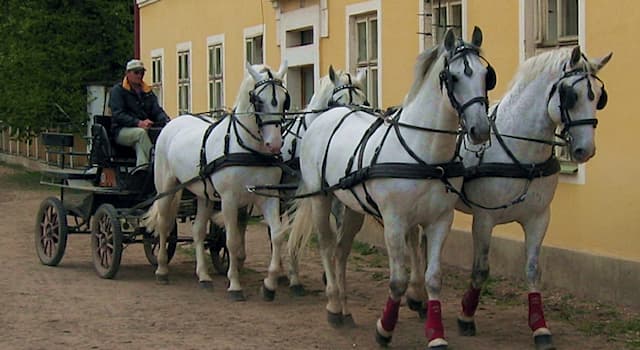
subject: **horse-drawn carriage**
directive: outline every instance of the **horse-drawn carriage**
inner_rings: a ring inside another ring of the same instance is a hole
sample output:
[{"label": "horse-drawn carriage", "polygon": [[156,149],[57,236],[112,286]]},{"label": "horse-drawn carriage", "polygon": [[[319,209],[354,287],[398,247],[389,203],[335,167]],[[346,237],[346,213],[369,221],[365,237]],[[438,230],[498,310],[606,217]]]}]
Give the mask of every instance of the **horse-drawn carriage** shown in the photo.
[{"label": "horse-drawn carriage", "polygon": [[[135,150],[116,144],[110,131],[111,117],[95,115],[91,131],[89,153],[70,152],[74,144],[74,135],[64,133],[44,133],[41,139],[49,154],[59,157],[59,165],[45,170],[42,174],[41,184],[60,188],[59,197],[47,197],[41,204],[36,217],[35,234],[36,253],[43,265],[58,266],[64,255],[69,234],[90,234],[93,263],[97,274],[103,278],[113,278],[118,271],[123,250],[130,244],[142,243],[146,257],[152,265],[157,265],[158,239],[142,225],[142,216],[156,196],[153,180],[153,166],[142,168],[136,167]],[[223,274],[227,272],[229,255],[225,245],[225,230],[211,222],[205,243],[211,254],[213,265],[218,273]],[[195,217],[195,197],[189,191],[183,191],[176,221],[167,244],[168,260],[173,257],[178,243],[191,241],[190,237],[178,235],[178,221],[185,222]],[[65,158],[70,156],[88,157],[88,167],[83,170],[65,168]],[[150,129],[149,134],[154,144],[160,129]]]}]

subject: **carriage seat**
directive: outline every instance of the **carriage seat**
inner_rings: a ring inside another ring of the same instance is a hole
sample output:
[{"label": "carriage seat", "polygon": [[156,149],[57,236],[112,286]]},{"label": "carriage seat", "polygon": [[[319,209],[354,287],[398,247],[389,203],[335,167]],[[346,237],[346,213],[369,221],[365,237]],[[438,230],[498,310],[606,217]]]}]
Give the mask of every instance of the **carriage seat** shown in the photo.
[{"label": "carriage seat", "polygon": [[120,145],[115,142],[115,137],[111,130],[112,116],[94,115],[94,123],[91,130],[92,138],[91,163],[104,167],[125,166],[136,166],[136,153],[134,148]]}]

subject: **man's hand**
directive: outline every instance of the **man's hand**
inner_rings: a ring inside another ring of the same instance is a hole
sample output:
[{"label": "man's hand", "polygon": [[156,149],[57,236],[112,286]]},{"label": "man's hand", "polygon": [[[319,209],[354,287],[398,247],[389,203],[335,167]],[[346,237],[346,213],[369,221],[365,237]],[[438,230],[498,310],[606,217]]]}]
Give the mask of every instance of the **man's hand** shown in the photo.
[{"label": "man's hand", "polygon": [[146,119],[138,122],[138,127],[145,129],[148,129],[154,124],[153,121],[149,120],[150,119]]}]

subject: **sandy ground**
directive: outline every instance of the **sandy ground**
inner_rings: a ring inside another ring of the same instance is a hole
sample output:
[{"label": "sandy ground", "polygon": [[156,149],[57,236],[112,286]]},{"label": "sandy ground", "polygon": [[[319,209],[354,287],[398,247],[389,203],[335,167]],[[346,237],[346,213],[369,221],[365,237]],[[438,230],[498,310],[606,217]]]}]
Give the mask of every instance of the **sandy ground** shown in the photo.
[{"label": "sandy ground", "polygon": [[[386,301],[386,259],[382,257],[356,255],[352,260],[348,277],[353,315],[358,326],[352,329],[336,330],[327,324],[319,260],[315,251],[308,255],[302,268],[303,279],[310,294],[304,297],[292,297],[284,285],[278,289],[275,302],[264,302],[258,291],[267,268],[269,249],[265,227],[259,224],[250,226],[247,236],[247,259],[242,276],[247,302],[231,302],[226,295],[226,276],[215,276],[213,291],[201,290],[196,283],[193,258],[185,253],[177,254],[170,266],[171,284],[156,285],[152,267],[147,262],[141,245],[132,245],[126,248],[116,280],[102,280],[94,273],[89,248],[89,235],[70,236],[65,256],[58,267],[48,267],[40,264],[35,252],[33,235],[35,215],[40,202],[52,193],[8,189],[0,183],[0,294],[0,349],[331,349],[377,349],[374,338],[375,322]],[[477,337],[462,337],[457,334],[455,318],[468,273],[448,267],[445,271],[443,314],[450,349],[534,349],[526,320],[526,291],[520,291],[515,303],[482,302],[477,316],[478,332]],[[605,338],[584,336],[572,324],[547,316],[547,321],[553,333],[557,349],[623,349],[623,343],[607,342]],[[415,349],[426,348],[422,321],[403,305],[391,349]],[[188,225],[181,225],[181,235],[189,235]]]}]

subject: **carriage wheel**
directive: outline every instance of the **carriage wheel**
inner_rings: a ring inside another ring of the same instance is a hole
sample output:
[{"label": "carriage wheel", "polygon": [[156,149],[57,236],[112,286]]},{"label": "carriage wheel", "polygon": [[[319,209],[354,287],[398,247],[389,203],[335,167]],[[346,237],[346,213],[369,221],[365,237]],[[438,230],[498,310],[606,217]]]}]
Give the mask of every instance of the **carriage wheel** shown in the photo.
[{"label": "carriage wheel", "polygon": [[219,275],[226,275],[229,268],[229,252],[226,243],[226,232],[223,228],[210,221],[209,226],[208,246],[214,268]]},{"label": "carriage wheel", "polygon": [[35,243],[37,255],[43,265],[54,266],[58,265],[63,257],[66,247],[68,231],[66,210],[60,200],[54,197],[49,197],[42,202],[36,217],[35,234]]},{"label": "carriage wheel", "polygon": [[[146,235],[143,241],[145,255],[150,264],[157,267],[157,257],[159,246],[159,238],[152,233],[144,234]],[[167,253],[168,259],[167,263],[169,263],[173,257],[175,253],[177,245],[177,237],[178,233],[177,226],[177,222],[176,222],[168,238],[167,247]]]},{"label": "carriage wheel", "polygon": [[91,225],[91,245],[94,267],[99,276],[106,279],[110,279],[115,276],[119,268],[123,249],[122,242],[123,238],[119,219],[115,208],[110,204],[103,204],[97,210],[93,217]]}]

